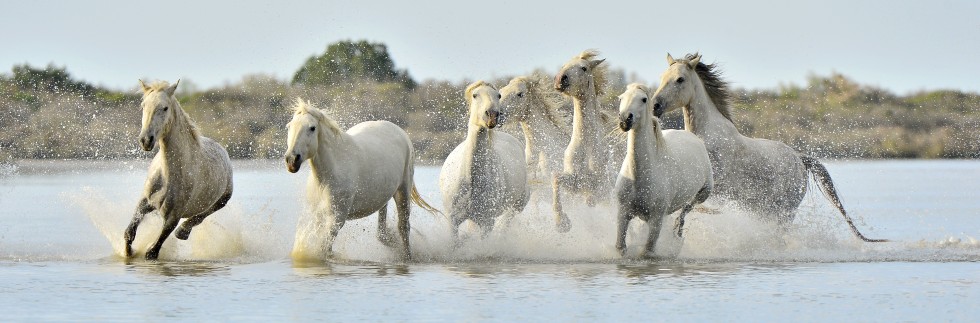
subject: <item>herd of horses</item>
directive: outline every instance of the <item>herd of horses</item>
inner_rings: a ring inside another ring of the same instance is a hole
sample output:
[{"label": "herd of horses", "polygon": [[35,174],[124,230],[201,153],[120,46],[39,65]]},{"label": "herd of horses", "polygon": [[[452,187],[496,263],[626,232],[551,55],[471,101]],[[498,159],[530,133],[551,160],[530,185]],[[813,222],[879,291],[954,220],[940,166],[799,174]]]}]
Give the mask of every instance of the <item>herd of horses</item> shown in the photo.
[{"label": "herd of horses", "polygon": [[[679,60],[667,55],[668,66],[655,90],[639,83],[630,84],[620,96],[619,112],[614,117],[601,109],[599,99],[606,89],[606,67],[596,51],[586,50],[565,63],[554,78],[540,75],[519,76],[500,89],[480,80],[468,86],[464,93],[469,115],[465,139],[446,158],[439,176],[439,185],[455,245],[459,243],[459,226],[469,219],[486,233],[505,225],[529,203],[532,182],[551,186],[555,229],[567,233],[572,225],[562,206],[571,194],[591,205],[610,199],[618,204],[615,248],[625,256],[627,227],[633,218],[640,218],[650,227],[644,253],[652,256],[664,219],[678,210],[671,232],[683,236],[685,215],[710,197],[730,202],[784,226],[792,222],[806,192],[810,175],[844,218],[855,236],[866,242],[882,242],[860,233],[843,207],[826,168],[820,162],[778,141],[745,137],[738,132],[731,116],[727,86],[714,65],[702,63],[700,54],[689,54]],[[323,250],[328,255],[335,238],[346,222],[378,213],[377,240],[392,248],[400,247],[401,256],[411,260],[409,219],[412,202],[434,214],[443,214],[420,197],[413,180],[415,155],[408,133],[389,121],[367,121],[344,130],[322,110],[301,99],[296,99],[287,131],[286,169],[295,174],[307,160],[311,169],[307,190],[308,207],[320,225],[328,229]],[[146,259],[156,259],[165,240],[176,229],[175,237],[186,241],[192,229],[227,203],[233,192],[231,162],[223,146],[201,135],[174,95],[180,80],[172,85],[161,81],[149,85],[139,82],[143,92],[140,143],[146,152],[158,147],[133,219],[125,232],[125,257],[134,257],[132,246],[137,228],[146,214],[157,210],[164,220],[161,235],[145,253]],[[682,108],[685,130],[662,130],[659,117]],[[398,214],[396,238],[386,224],[388,203],[393,197]],[[519,124],[524,141],[498,128],[509,118]],[[609,139],[612,132],[625,133],[626,142]],[[559,106],[571,100],[571,116]],[[622,160],[618,175],[610,164]]]}]

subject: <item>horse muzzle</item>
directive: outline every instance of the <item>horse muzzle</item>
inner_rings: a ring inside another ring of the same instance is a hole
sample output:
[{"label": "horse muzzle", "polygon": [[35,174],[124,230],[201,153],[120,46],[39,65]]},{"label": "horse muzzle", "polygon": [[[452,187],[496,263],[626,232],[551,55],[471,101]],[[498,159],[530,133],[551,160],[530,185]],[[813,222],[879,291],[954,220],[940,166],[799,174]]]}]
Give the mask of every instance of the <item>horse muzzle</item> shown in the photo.
[{"label": "horse muzzle", "polygon": [[488,111],[486,112],[487,118],[487,127],[491,129],[495,128],[497,126],[501,123],[500,117],[500,113],[496,111]]},{"label": "horse muzzle", "polygon": [[559,76],[556,76],[555,85],[555,90],[559,91],[560,92],[564,92],[568,89],[569,85],[568,75],[563,74]]},{"label": "horse muzzle", "polygon": [[658,101],[654,103],[653,108],[654,117],[661,118],[664,113],[665,113],[665,109],[664,104],[661,103],[660,100],[655,100]]},{"label": "horse muzzle", "polygon": [[620,129],[624,131],[628,131],[631,130],[633,123],[634,117],[632,113],[631,113],[625,118],[621,118],[619,124]]},{"label": "horse muzzle", "polygon": [[303,160],[300,157],[302,156],[298,155],[289,155],[284,158],[286,163],[287,169],[290,173],[294,173],[298,172],[301,166]]},{"label": "horse muzzle", "polygon": [[140,142],[141,146],[144,151],[150,151],[154,149],[155,143],[154,136],[144,136],[140,138]]}]

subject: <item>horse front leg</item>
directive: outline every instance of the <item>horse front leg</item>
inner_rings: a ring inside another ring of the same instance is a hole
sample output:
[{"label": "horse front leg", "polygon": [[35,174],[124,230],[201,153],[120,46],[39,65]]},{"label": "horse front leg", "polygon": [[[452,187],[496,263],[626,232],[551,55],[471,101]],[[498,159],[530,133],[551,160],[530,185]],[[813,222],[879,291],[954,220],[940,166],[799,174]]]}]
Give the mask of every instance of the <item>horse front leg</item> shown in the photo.
[{"label": "horse front leg", "polygon": [[628,208],[624,206],[620,205],[617,218],[617,224],[616,241],[615,246],[621,257],[625,257],[626,253],[626,236],[629,223],[633,216]]},{"label": "horse front leg", "polygon": [[168,211],[163,210],[162,214],[165,221],[159,237],[157,241],[147,252],[145,258],[148,260],[155,260],[158,258],[160,250],[165,241],[177,226],[180,219],[180,215],[172,214]]},{"label": "horse front leg", "polygon": [[126,258],[132,257],[133,253],[132,250],[132,245],[139,225],[147,213],[152,212],[155,208],[150,205],[147,198],[142,198],[137,207],[133,217],[124,234],[125,245],[124,252]]},{"label": "horse front leg", "polygon": [[337,212],[333,212],[334,214],[328,218],[331,219],[329,223],[329,231],[326,243],[324,247],[325,255],[332,256],[332,246],[335,241],[337,236],[344,225],[346,221],[347,215],[345,214],[340,214]]},{"label": "horse front leg", "polygon": [[659,238],[662,222],[665,215],[658,213],[653,213],[655,214],[650,214],[650,216],[646,223],[649,229],[647,241],[645,247],[645,256],[654,256],[656,244]]},{"label": "horse front leg", "polygon": [[174,236],[178,239],[183,240],[187,240],[192,229],[196,226],[203,222],[204,219],[218,210],[226,206],[231,197],[230,193],[224,195],[208,210],[200,214],[191,217],[184,221],[176,231]]},{"label": "horse front leg", "polygon": [[553,189],[553,210],[555,215],[556,227],[556,231],[563,233],[569,232],[571,227],[570,221],[567,215],[563,211],[561,200],[561,195],[560,188],[563,186],[567,186],[570,179],[570,175],[560,174],[554,174],[552,183]]}]

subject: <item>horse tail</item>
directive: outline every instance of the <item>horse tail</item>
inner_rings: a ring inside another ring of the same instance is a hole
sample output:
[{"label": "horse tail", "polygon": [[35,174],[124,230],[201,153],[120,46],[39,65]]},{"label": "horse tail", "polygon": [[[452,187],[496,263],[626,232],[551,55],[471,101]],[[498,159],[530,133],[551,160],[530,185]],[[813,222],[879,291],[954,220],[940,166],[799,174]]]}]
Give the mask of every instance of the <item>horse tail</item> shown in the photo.
[{"label": "horse tail", "polygon": [[801,155],[800,157],[807,171],[812,175],[826,198],[831,201],[843,216],[853,234],[865,242],[887,242],[887,239],[870,239],[864,236],[856,227],[852,219],[845,210],[840,200],[829,173],[823,164],[814,158],[809,156]]},{"label": "horse tail", "polygon": [[411,190],[411,200],[418,206],[424,209],[430,213],[434,215],[439,215],[445,217],[443,213],[434,207],[424,200],[418,192],[417,188],[414,184]]}]

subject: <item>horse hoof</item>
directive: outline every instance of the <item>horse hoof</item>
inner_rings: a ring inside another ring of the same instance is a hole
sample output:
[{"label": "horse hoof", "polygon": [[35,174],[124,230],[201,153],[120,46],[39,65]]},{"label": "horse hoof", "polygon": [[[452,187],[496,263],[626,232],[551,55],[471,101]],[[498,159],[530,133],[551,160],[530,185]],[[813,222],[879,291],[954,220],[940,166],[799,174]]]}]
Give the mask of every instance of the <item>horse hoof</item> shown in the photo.
[{"label": "horse hoof", "polygon": [[556,224],[556,231],[557,231],[561,233],[565,233],[569,232],[571,228],[571,224],[569,219],[566,215],[562,214],[559,218],[558,222]]},{"label": "horse hoof", "polygon": [[146,260],[157,260],[158,258],[158,253],[154,252],[147,252],[146,256],[145,257]]},{"label": "horse hoof", "polygon": [[190,230],[185,229],[184,227],[179,227],[175,233],[175,237],[178,239],[182,240],[186,240],[189,238]]},{"label": "horse hoof", "polygon": [[385,233],[379,233],[377,236],[377,240],[384,245],[388,247],[392,247],[396,246],[395,240],[393,239],[391,234]]}]

